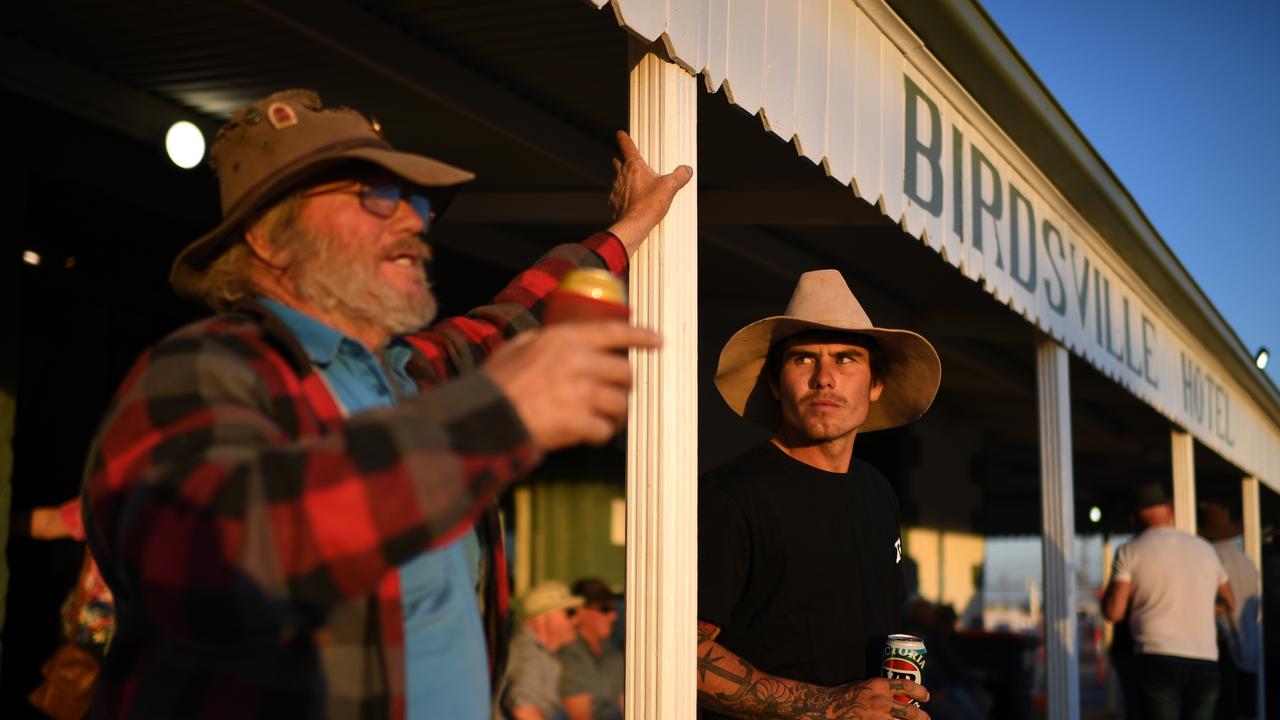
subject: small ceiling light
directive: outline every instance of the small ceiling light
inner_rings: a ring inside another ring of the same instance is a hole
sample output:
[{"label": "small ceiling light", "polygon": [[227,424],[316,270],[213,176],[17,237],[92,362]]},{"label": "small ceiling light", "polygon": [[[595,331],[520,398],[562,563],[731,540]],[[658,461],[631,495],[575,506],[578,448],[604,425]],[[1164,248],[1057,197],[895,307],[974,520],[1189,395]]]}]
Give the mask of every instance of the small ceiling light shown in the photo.
[{"label": "small ceiling light", "polygon": [[1089,518],[1091,522],[1096,524],[1100,522],[1102,515],[1100,508],[1096,506],[1092,506],[1089,511]]},{"label": "small ceiling light", "polygon": [[1263,370],[1266,368],[1269,360],[1269,350],[1265,347],[1260,347],[1255,357],[1255,362],[1258,369]]},{"label": "small ceiling light", "polygon": [[165,141],[166,150],[171,161],[180,168],[191,169],[198,165],[204,156],[205,148],[205,140],[199,128],[187,121],[178,121],[171,126],[166,134]]},{"label": "small ceiling light", "polygon": [[40,255],[34,251],[28,250],[23,252],[22,258],[25,263],[34,266],[39,266],[42,259]]}]

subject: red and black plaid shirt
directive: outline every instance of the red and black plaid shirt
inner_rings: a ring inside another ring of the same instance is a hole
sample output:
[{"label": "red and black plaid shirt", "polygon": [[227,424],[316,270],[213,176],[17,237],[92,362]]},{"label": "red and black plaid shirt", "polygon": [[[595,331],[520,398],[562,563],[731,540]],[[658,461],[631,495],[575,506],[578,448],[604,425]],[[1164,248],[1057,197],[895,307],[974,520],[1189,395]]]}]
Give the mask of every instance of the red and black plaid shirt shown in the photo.
[{"label": "red and black plaid shirt", "polygon": [[558,246],[516,279],[491,304],[407,338],[417,352],[408,369],[424,392],[397,405],[343,418],[326,387],[287,328],[269,313],[250,308],[185,327],[142,355],[121,386],[91,451],[87,474],[89,542],[118,603],[119,629],[103,668],[94,712],[99,717],[157,718],[400,717],[404,714],[403,626],[396,566],[465,532],[510,482],[527,474],[542,457],[506,397],[484,373],[470,372],[507,337],[536,325],[542,300],[567,270],[580,266],[604,267],[620,275],[627,268],[627,251],[612,234],[596,234],[580,245]]}]

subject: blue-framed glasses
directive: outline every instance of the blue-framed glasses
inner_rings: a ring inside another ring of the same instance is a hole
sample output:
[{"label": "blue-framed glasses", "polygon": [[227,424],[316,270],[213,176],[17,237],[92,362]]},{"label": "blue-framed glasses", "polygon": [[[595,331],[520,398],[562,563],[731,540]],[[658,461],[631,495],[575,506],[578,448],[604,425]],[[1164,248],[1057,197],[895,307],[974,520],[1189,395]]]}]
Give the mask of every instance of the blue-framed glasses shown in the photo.
[{"label": "blue-framed glasses", "polygon": [[388,219],[394,215],[401,199],[407,201],[422,219],[424,235],[430,229],[434,215],[430,200],[424,193],[408,188],[397,182],[362,182],[356,187],[325,189],[304,193],[303,197],[332,193],[351,193],[358,196],[362,208],[379,218]]}]

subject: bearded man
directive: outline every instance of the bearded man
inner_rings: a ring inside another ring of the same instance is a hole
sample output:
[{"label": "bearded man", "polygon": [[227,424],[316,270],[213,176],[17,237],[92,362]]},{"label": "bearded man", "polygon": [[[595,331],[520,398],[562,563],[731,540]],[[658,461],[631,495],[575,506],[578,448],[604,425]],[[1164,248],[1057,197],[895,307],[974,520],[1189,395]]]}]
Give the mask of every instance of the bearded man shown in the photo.
[{"label": "bearded man", "polygon": [[119,635],[103,667],[95,709],[108,717],[487,718],[508,604],[500,533],[489,508],[507,485],[527,474],[549,450],[612,438],[625,418],[631,369],[621,351],[658,346],[656,335],[620,322],[573,323],[537,330],[542,300],[565,272],[580,265],[625,274],[629,256],[666,212],[691,170],[658,176],[623,133],[612,196],[618,221],[580,244],[556,247],[484,307],[426,329],[437,309],[422,266],[430,253],[423,238],[469,173],[423,156],[394,151],[373,124],[352,109],[324,109],[315,92],[280,92],[237,112],[220,133],[211,154],[220,185],[224,221],[179,254],[170,280],[180,294],[203,299],[221,314],[179,330],[143,355],[121,386],[93,446],[87,470],[89,540],[118,602]]},{"label": "bearded man", "polygon": [[927,720],[928,714],[910,701],[927,701],[926,689],[911,680],[878,678],[879,652],[887,635],[902,631],[905,598],[897,500],[891,485],[873,466],[852,456],[857,434],[910,423],[928,410],[940,383],[940,360],[930,343],[913,332],[875,327],[836,269],[803,273],[785,313],[755,322],[738,331],[722,349],[715,382],[731,409],[774,432],[772,439],[701,478],[699,488],[698,695],[704,718],[826,718]]}]

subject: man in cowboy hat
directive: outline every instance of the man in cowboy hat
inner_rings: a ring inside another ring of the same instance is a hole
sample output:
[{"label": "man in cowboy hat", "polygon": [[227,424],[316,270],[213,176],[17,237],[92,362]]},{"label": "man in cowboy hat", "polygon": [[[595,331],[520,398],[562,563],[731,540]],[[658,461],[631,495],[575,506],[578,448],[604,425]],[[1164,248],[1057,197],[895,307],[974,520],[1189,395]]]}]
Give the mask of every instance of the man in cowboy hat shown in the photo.
[{"label": "man in cowboy hat", "polygon": [[886,635],[902,631],[903,585],[897,499],[886,479],[870,465],[852,456],[857,434],[907,424],[922,415],[932,402],[940,381],[940,360],[930,344],[914,332],[874,327],[836,269],[803,273],[784,315],[766,318],[740,329],[722,349],[715,381],[732,410],[774,432],[772,439],[701,478],[699,500],[698,689],[704,717],[928,718],[923,710],[901,700],[927,701],[928,691],[912,681],[879,679],[879,654]]},{"label": "man in cowboy hat", "polygon": [[89,540],[119,604],[119,633],[103,667],[97,702],[101,715],[116,717],[486,717],[507,599],[499,530],[488,510],[504,487],[528,473],[548,451],[612,437],[625,418],[630,371],[619,350],[657,347],[657,336],[622,322],[571,323],[537,330],[541,302],[565,272],[580,265],[625,273],[629,255],[663,216],[691,169],[660,175],[647,166],[624,133],[611,200],[618,218],[610,230],[553,250],[496,296],[493,304],[427,328],[436,306],[422,267],[429,251],[422,238],[469,173],[423,156],[395,151],[375,125],[350,108],[325,108],[311,90],[275,93],[236,113],[220,133],[211,153],[221,192],[224,221],[179,254],[170,280],[181,295],[203,299],[222,314],[180,330],[144,354],[124,381],[95,441],[87,468]]},{"label": "man in cowboy hat", "polygon": [[1150,720],[1208,720],[1213,717],[1219,686],[1215,616],[1218,602],[1229,613],[1235,604],[1229,578],[1211,545],[1204,539],[1175,527],[1173,506],[1160,483],[1146,483],[1136,492],[1135,513],[1143,531],[1117,550],[1110,581],[1103,596],[1103,615],[1113,623],[1127,618],[1134,645],[1133,686],[1143,718]]},{"label": "man in cowboy hat", "polygon": [[494,705],[494,720],[569,720],[561,696],[562,667],[554,654],[576,640],[577,633],[572,616],[580,612],[585,600],[559,581],[547,580],[534,585],[517,601],[520,624],[510,642],[510,659]]}]

